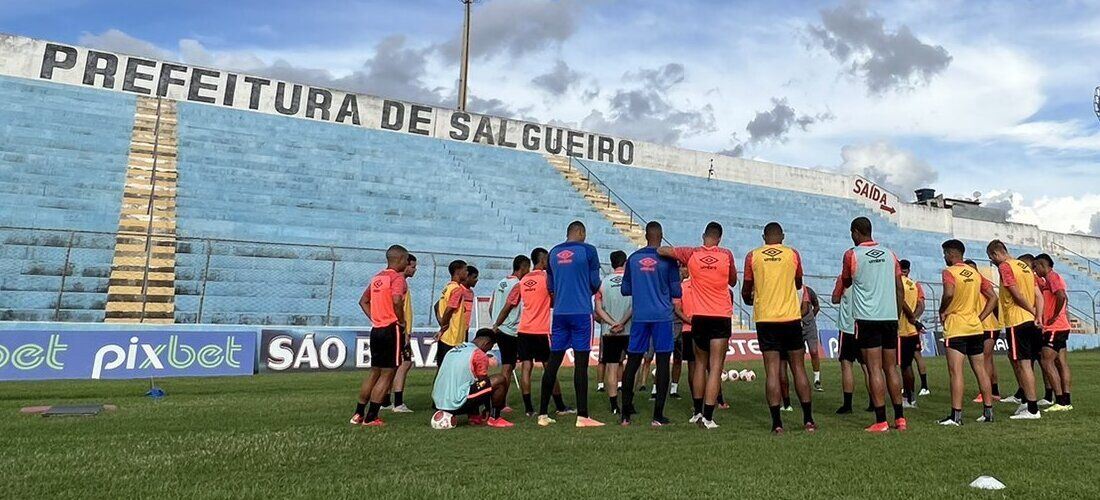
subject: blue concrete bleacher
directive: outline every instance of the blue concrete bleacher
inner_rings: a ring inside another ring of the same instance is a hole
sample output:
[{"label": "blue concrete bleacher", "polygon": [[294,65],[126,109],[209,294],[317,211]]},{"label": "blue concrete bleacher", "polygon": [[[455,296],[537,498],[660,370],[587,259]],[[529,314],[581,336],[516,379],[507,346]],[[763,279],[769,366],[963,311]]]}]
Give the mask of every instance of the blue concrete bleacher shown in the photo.
[{"label": "blue concrete bleacher", "polygon": [[[127,95],[17,79],[0,77],[0,228],[0,302],[0,320],[47,321],[102,321],[114,244],[114,235],[68,232],[72,230],[113,233],[117,229],[136,98]],[[64,277],[64,291],[58,293]]]}]

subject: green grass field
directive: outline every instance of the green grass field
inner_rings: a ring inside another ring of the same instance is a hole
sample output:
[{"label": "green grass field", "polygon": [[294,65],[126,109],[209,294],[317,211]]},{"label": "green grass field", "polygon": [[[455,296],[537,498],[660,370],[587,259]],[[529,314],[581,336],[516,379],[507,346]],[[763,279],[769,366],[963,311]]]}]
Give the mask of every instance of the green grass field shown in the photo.
[{"label": "green grass field", "polygon": [[[385,414],[386,428],[370,429],[347,425],[361,373],[279,374],[245,378],[159,380],[169,397],[157,402],[143,397],[149,381],[5,383],[0,394],[0,498],[81,497],[321,497],[325,498],[458,497],[746,497],[797,498],[830,497],[1024,497],[1095,498],[1100,495],[1100,431],[1097,427],[1100,353],[1072,353],[1070,358],[1076,374],[1073,413],[1045,414],[1041,421],[1009,421],[1010,405],[998,405],[998,421],[990,425],[974,423],[980,407],[967,403],[966,426],[942,429],[933,423],[947,412],[946,369],[941,358],[928,362],[933,395],[920,399],[920,409],[909,410],[910,432],[870,436],[860,431],[872,418],[863,412],[841,418],[833,414],[840,400],[837,363],[825,362],[826,393],[815,393],[815,407],[821,430],[814,435],[800,431],[800,412],[785,414],[789,430],[784,436],[771,436],[762,380],[724,384],[733,409],[717,412],[720,429],[706,432],[688,424],[690,399],[672,402],[668,412],[676,424],[660,430],[637,424],[630,428],[576,429],[568,417],[547,429],[513,413],[517,427],[505,430],[463,426],[446,432],[428,427],[430,371],[413,371],[407,400],[417,412],[409,415]],[[82,402],[115,403],[120,410],[95,417],[46,418],[18,413],[22,406]],[[971,491],[967,483],[983,473],[1005,481],[1007,489],[999,493]],[[593,416],[611,423],[604,395],[592,391]],[[1002,382],[1006,394],[1015,389],[1015,382]],[[650,407],[644,397],[639,406],[645,417]],[[1001,374],[1011,374],[1006,363],[1000,359]],[[856,404],[865,402],[864,392],[857,391]],[[523,408],[515,391],[512,406]],[[968,377],[968,393],[972,396],[974,384]]]}]

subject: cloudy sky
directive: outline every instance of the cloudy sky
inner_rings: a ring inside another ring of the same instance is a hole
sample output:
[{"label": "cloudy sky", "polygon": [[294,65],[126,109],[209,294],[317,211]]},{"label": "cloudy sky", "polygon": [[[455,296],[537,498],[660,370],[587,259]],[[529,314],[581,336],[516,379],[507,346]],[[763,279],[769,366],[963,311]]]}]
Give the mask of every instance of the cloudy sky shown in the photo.
[{"label": "cloudy sky", "polygon": [[[864,173],[906,198],[915,187],[932,186],[950,195],[969,196],[977,190],[985,201],[1012,208],[1012,219],[1056,230],[1100,233],[1100,126],[1092,107],[1093,91],[1100,82],[1100,1],[1012,2],[969,0],[903,2],[831,0],[826,2],[740,1],[485,0],[474,6],[470,110],[568,125],[621,136],[811,168]],[[385,1],[325,0],[259,0],[163,2],[152,10],[148,1],[2,0],[0,31],[245,71],[427,103],[454,107],[462,10],[459,0]]]}]

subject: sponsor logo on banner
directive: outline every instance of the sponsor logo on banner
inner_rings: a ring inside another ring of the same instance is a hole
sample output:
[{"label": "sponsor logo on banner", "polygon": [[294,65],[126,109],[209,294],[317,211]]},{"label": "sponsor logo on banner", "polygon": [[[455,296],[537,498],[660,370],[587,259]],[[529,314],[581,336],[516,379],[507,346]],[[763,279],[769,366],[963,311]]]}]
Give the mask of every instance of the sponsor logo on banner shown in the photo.
[{"label": "sponsor logo on banner", "polygon": [[[371,367],[369,330],[339,329],[296,329],[263,329],[260,334],[259,363],[260,370],[277,372],[300,371],[324,371],[366,369]],[[413,367],[435,367],[437,345],[432,330],[414,331],[409,341]]]},{"label": "sponsor logo on banner", "polygon": [[99,379],[123,379],[157,377],[249,375],[254,373],[256,346],[255,332],[221,332],[193,331],[183,332],[130,330],[126,331],[0,331],[0,380]]},{"label": "sponsor logo on banner", "polygon": [[[835,359],[839,357],[840,344],[839,333],[837,330],[833,330],[821,329],[818,334],[819,340],[824,349],[824,353],[828,358]],[[943,344],[933,333],[926,331],[921,334],[922,356],[927,357],[933,357],[938,355],[943,350],[938,347]],[[844,341],[855,341],[849,338]]]},{"label": "sponsor logo on banner", "polygon": [[[726,355],[726,361],[743,361],[761,359],[762,355],[759,346],[756,333],[748,331],[737,331],[732,334],[729,340]],[[593,337],[591,346],[590,359],[590,364],[598,363],[600,349],[599,342],[599,337]],[[574,366],[575,359],[572,348],[566,352],[567,353],[562,366]],[[691,345],[684,345],[685,348],[691,348]]]}]

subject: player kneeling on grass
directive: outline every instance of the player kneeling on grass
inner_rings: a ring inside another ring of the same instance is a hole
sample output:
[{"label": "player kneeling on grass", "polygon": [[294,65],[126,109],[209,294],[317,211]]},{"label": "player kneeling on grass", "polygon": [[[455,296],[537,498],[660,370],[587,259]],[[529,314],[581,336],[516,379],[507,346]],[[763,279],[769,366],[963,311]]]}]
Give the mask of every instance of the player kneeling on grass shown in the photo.
[{"label": "player kneeling on grass", "polygon": [[[438,410],[432,421],[451,419],[453,414],[468,414],[470,425],[478,425],[487,424],[491,427],[505,428],[514,426],[501,416],[505,401],[507,382],[501,374],[489,375],[490,359],[486,354],[495,344],[495,333],[489,329],[479,329],[473,341],[461,343],[455,346],[445,355],[439,368],[432,392],[433,401]],[[487,406],[491,408],[487,420],[482,408]]]},{"label": "player kneeling on grass", "polygon": [[944,342],[946,347],[950,380],[951,414],[938,423],[945,426],[958,426],[962,424],[962,409],[964,394],[963,361],[968,358],[983,397],[984,411],[978,422],[993,422],[992,394],[989,376],[986,370],[983,354],[985,337],[982,321],[992,313],[996,303],[996,295],[991,286],[987,286],[978,272],[964,263],[965,247],[961,241],[953,239],[942,243],[944,258],[948,267],[942,272],[943,292],[939,314],[944,331]]}]

